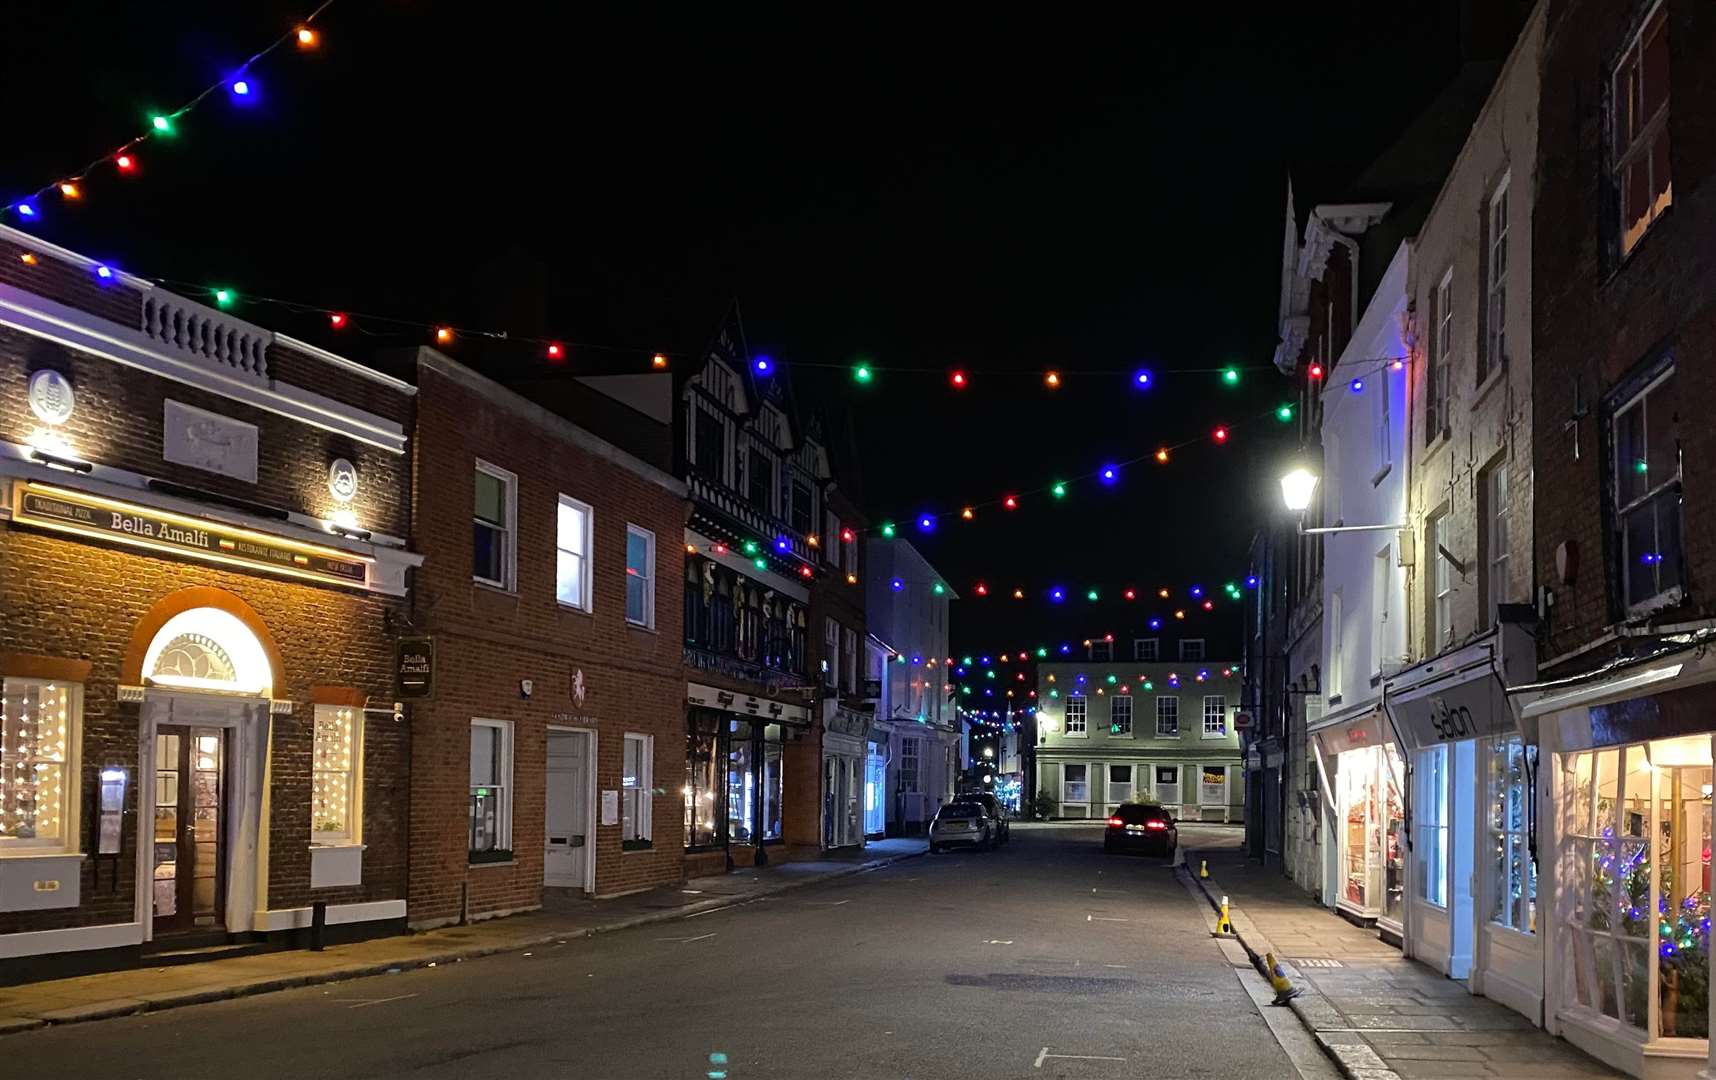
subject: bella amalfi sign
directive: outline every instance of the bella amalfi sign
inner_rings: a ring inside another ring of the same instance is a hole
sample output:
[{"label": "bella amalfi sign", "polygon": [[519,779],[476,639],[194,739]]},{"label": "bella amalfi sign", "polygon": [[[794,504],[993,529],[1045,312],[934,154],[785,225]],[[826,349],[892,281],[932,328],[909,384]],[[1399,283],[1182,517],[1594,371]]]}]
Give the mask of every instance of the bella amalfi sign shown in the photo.
[{"label": "bella amalfi sign", "polygon": [[367,560],[332,548],[297,541],[72,490],[32,482],[15,485],[12,512],[14,522],[270,572],[345,585],[364,585],[367,578]]}]

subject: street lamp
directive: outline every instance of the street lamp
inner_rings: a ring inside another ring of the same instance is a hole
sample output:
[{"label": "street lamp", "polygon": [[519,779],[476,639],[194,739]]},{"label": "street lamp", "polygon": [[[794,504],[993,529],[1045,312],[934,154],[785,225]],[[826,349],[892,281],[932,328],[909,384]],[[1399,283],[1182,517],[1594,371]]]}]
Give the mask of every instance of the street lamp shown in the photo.
[{"label": "street lamp", "polygon": [[1307,469],[1301,466],[1282,476],[1280,482],[1286,507],[1291,511],[1300,512],[1307,510],[1318,482],[1318,477]]},{"label": "street lamp", "polygon": [[[1288,510],[1302,514],[1309,509],[1319,477],[1303,466],[1298,466],[1280,478],[1284,502]],[[1315,535],[1362,532],[1400,530],[1406,526],[1402,523],[1305,528],[1302,515],[1298,531],[1303,535]]]}]

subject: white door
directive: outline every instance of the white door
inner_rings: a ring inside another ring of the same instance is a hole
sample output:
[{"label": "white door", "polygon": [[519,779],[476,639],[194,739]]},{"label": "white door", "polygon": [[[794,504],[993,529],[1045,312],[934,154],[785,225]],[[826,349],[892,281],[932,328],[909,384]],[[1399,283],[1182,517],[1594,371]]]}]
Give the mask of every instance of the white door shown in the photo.
[{"label": "white door", "polygon": [[544,882],[547,886],[591,889],[590,862],[593,853],[594,835],[590,828],[589,755],[590,735],[584,732],[550,730],[547,742]]}]

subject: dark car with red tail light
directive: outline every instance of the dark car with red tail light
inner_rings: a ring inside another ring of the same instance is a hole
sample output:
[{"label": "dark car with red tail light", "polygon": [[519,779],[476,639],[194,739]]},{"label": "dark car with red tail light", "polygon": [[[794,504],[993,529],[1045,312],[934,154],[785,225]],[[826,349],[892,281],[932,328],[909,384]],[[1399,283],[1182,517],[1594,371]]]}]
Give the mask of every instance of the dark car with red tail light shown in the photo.
[{"label": "dark car with red tail light", "polygon": [[1177,830],[1175,820],[1163,806],[1151,803],[1127,803],[1119,806],[1107,820],[1104,838],[1104,850],[1108,853],[1135,851],[1163,857],[1172,857],[1177,846]]}]

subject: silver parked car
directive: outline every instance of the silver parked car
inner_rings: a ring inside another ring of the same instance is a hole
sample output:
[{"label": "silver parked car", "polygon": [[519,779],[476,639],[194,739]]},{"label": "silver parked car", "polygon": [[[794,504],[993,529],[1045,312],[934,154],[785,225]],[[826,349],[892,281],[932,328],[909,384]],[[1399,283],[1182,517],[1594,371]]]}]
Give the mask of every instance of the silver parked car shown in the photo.
[{"label": "silver parked car", "polygon": [[930,852],[938,852],[957,845],[967,845],[988,849],[995,843],[997,827],[981,804],[974,802],[952,802],[941,807],[929,828]]}]

